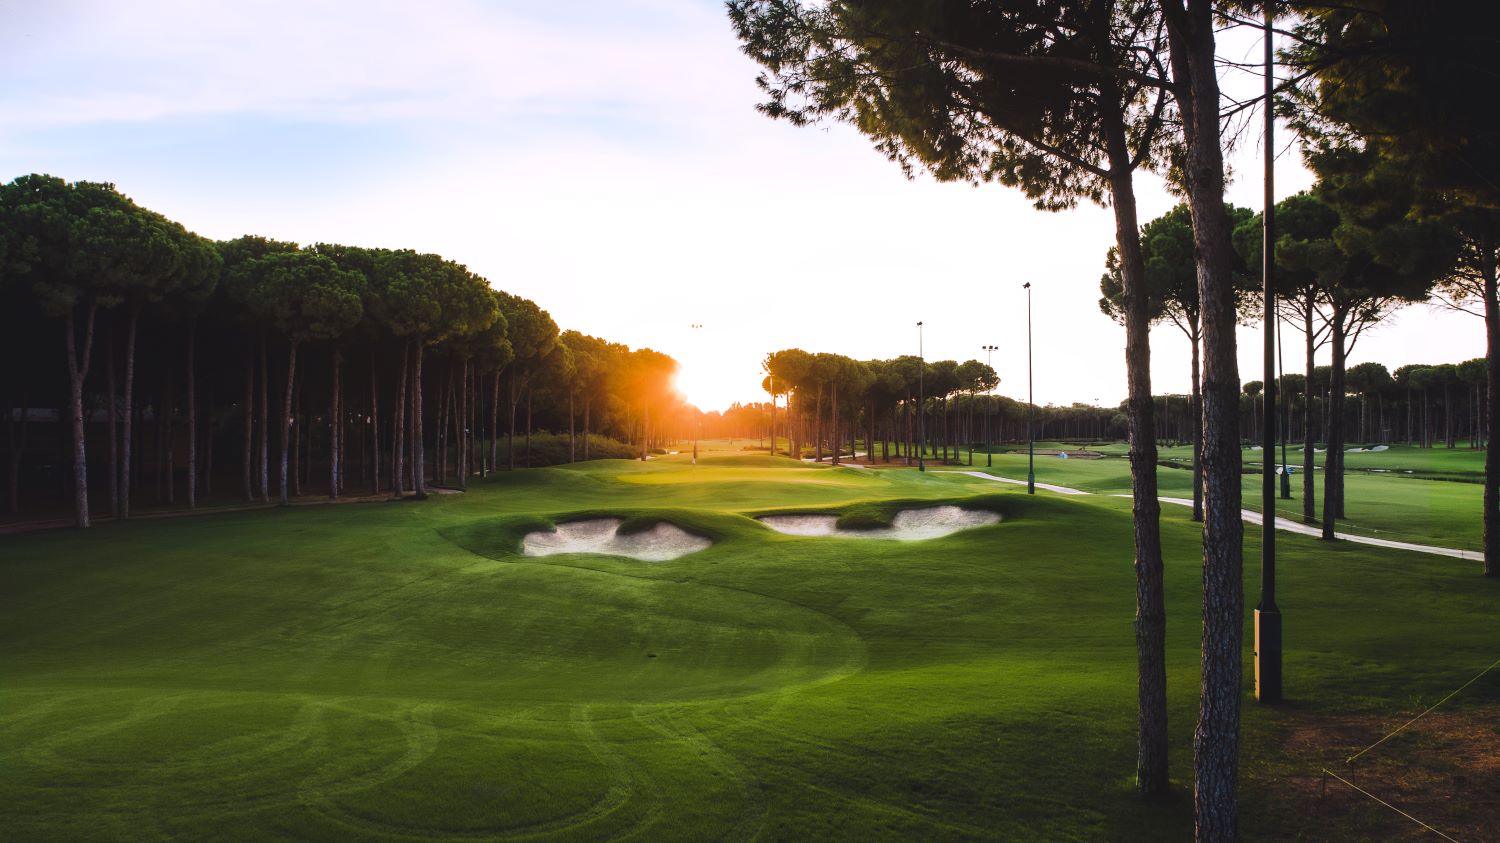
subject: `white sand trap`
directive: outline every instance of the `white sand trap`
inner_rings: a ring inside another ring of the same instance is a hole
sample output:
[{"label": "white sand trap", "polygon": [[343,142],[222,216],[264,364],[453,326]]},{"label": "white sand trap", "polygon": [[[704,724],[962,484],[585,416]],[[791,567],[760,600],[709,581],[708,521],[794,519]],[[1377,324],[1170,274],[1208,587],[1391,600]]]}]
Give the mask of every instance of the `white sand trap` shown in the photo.
[{"label": "white sand trap", "polygon": [[964,509],[956,506],[947,505],[935,507],[900,511],[895,517],[891,526],[871,529],[843,529],[837,527],[838,515],[778,515],[764,516],[758,519],[772,529],[786,534],[802,536],[834,536],[842,538],[857,538],[914,541],[941,537],[963,530],[996,523],[1001,520],[1000,515],[994,512]]},{"label": "white sand trap", "polygon": [[622,519],[604,518],[559,523],[554,532],[540,531],[529,533],[522,540],[523,554],[529,556],[544,556],[569,553],[584,553],[620,556],[654,562],[672,560],[708,548],[711,544],[710,540],[687,532],[670,523],[659,522],[646,531],[624,535],[618,534]]}]

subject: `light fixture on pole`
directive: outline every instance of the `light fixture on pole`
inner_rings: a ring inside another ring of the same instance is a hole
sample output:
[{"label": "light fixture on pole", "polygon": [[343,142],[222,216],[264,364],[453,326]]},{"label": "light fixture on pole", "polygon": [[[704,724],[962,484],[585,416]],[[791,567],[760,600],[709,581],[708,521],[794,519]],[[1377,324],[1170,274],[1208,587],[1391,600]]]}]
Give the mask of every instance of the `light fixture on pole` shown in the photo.
[{"label": "light fixture on pole", "polygon": [[[698,460],[698,440],[701,433],[701,422],[702,412],[701,408],[694,407],[697,412],[695,421],[692,460],[692,465],[696,465]],[[704,326],[700,323],[695,323],[690,326],[695,333]],[[699,351],[701,355],[701,349]]]},{"label": "light fixture on pole", "polygon": [[919,398],[917,407],[919,432],[918,437],[918,463],[919,471],[925,471],[925,361],[923,339],[923,321],[916,322],[919,332]]},{"label": "light fixture on pole", "polygon": [[[993,445],[990,433],[990,419],[992,404],[990,397],[993,393],[993,387],[987,391],[987,396],[985,408],[985,423],[986,461],[987,466],[992,467]],[[998,346],[990,344],[981,346],[982,350],[986,351],[987,356],[986,363],[992,373],[992,351],[998,350]]]},{"label": "light fixture on pole", "polygon": [[1254,612],[1255,694],[1261,703],[1276,703],[1282,701],[1282,618],[1275,601],[1275,552],[1276,478],[1274,472],[1276,409],[1275,353],[1274,246],[1274,80],[1272,11],[1268,3],[1264,17],[1264,72],[1265,115],[1264,140],[1263,282],[1264,320],[1263,374],[1265,395],[1262,423],[1262,554],[1261,599]]},{"label": "light fixture on pole", "polygon": [[1028,494],[1035,494],[1035,485],[1034,410],[1034,380],[1032,362],[1032,329],[1031,306],[1031,282],[1026,282],[1022,288],[1026,290],[1027,300],[1027,331],[1028,353],[1028,419],[1027,424],[1028,446],[1028,479],[1027,484]]}]

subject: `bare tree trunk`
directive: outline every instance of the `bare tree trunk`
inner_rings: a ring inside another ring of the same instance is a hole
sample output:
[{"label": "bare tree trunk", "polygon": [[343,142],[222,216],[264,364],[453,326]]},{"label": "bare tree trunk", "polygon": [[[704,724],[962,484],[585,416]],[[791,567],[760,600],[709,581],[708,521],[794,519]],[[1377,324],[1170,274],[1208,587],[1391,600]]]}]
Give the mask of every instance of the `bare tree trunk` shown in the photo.
[{"label": "bare tree trunk", "polygon": [[533,384],[532,379],[528,378],[526,390],[526,424],[525,447],[525,463],[528,468],[533,467],[531,448],[531,440],[533,428]]},{"label": "bare tree trunk", "polygon": [[459,468],[459,486],[463,489],[467,489],[467,480],[470,473],[470,458],[471,452],[470,433],[472,429],[471,418],[471,388],[469,360],[466,355],[462,360],[460,402],[460,414],[461,424],[459,434],[460,453]]},{"label": "bare tree trunk", "polygon": [[[1193,472],[1193,521],[1202,522],[1204,518],[1203,505],[1203,443],[1201,427],[1196,424],[1192,427]],[[1193,331],[1189,338],[1192,346],[1191,357],[1190,415],[1195,421],[1201,417],[1202,409],[1202,398],[1200,389],[1201,375],[1201,364],[1200,351],[1201,339],[1198,321],[1195,317],[1192,325]]]},{"label": "bare tree trunk", "polygon": [[281,504],[285,505],[289,503],[289,467],[288,463],[292,414],[292,404],[294,392],[297,356],[299,343],[294,337],[290,342],[282,414],[280,421],[281,437],[280,472],[279,495]]},{"label": "bare tree trunk", "polygon": [[1500,298],[1497,293],[1496,249],[1492,230],[1486,229],[1480,240],[1481,264],[1487,348],[1486,403],[1486,424],[1485,482],[1483,496],[1484,576],[1500,578],[1500,450],[1492,446],[1500,437]]},{"label": "bare tree trunk", "polygon": [[516,369],[512,365],[510,374],[509,399],[509,414],[507,434],[507,452],[508,470],[514,470],[515,466],[514,451],[514,439],[515,419],[518,400],[516,378]]},{"label": "bare tree trunk", "polygon": [[330,414],[330,478],[329,495],[330,499],[338,499],[341,483],[341,447],[342,425],[340,421],[342,412],[341,399],[341,376],[342,350],[335,345],[333,356],[331,379]]},{"label": "bare tree trunk", "polygon": [[198,442],[197,431],[195,371],[196,345],[196,320],[190,320],[188,326],[188,340],[186,374],[186,408],[188,432],[188,449],[187,501],[189,509],[196,509],[198,486]]},{"label": "bare tree trunk", "polygon": [[83,389],[90,364],[95,321],[98,306],[97,301],[91,298],[87,306],[81,353],[77,345],[73,307],[69,308],[64,319],[66,354],[69,378],[73,463],[72,474],[76,527],[87,528],[90,524],[87,478],[87,460],[83,398]]},{"label": "bare tree trunk", "polygon": [[245,497],[247,501],[254,501],[253,467],[254,437],[254,390],[255,376],[253,342],[246,349],[245,388],[243,408],[243,476]]},{"label": "bare tree trunk", "polygon": [[123,391],[123,409],[122,452],[120,474],[120,500],[119,517],[125,519],[130,518],[131,487],[133,446],[134,442],[132,436],[134,423],[133,400],[134,366],[136,340],[139,312],[139,304],[132,304],[128,312]]},{"label": "bare tree trunk", "polygon": [[[106,334],[105,348],[107,405],[107,431],[109,439],[108,455],[109,463],[109,484],[111,515],[120,518],[120,464],[119,443],[117,425],[119,411],[113,339],[113,327]],[[14,493],[12,499],[12,512],[16,512]]]},{"label": "bare tree trunk", "polygon": [[1199,717],[1195,732],[1195,830],[1198,843],[1238,840],[1237,799],[1239,714],[1242,691],[1243,576],[1238,397],[1240,390],[1236,354],[1231,232],[1223,198],[1224,180],[1212,3],[1199,0],[1164,0],[1162,7],[1168,30],[1171,62],[1187,149],[1183,168],[1193,229],[1203,333],[1202,435],[1204,491],[1202,679]]},{"label": "bare tree trunk", "polygon": [[1328,404],[1328,418],[1326,439],[1322,539],[1328,541],[1335,540],[1336,520],[1341,516],[1339,500],[1341,496],[1345,403],[1345,310],[1339,306],[1333,306],[1330,319],[1332,360]]},{"label": "bare tree trunk", "polygon": [[576,432],[575,423],[576,419],[575,406],[575,390],[570,388],[569,393],[569,440],[570,444],[569,459],[569,463],[576,463]]},{"label": "bare tree trunk", "polygon": [[372,466],[371,476],[372,480],[371,493],[377,496],[380,492],[380,450],[378,388],[376,352],[373,344],[370,351],[370,410],[371,414],[370,427],[371,446],[370,451]]},{"label": "bare tree trunk", "polygon": [[838,418],[838,399],[837,380],[831,383],[830,411],[831,415],[830,426],[832,433],[832,454],[831,461],[833,465],[839,465],[841,445],[839,433]]},{"label": "bare tree trunk", "polygon": [[260,359],[260,379],[259,383],[260,401],[259,421],[260,425],[259,438],[259,465],[260,491],[263,502],[269,503],[269,401],[267,355],[267,344],[265,332],[261,331],[259,351]]},{"label": "bare tree trunk", "polygon": [[1151,390],[1148,298],[1128,149],[1123,122],[1117,118],[1106,121],[1106,136],[1111,166],[1111,189],[1124,299],[1128,392],[1127,411],[1130,428],[1129,452],[1132,478],[1132,506],[1135,548],[1136,600],[1135,630],[1138,670],[1138,722],[1136,787],[1144,795],[1162,794],[1169,788],[1165,650],[1165,621],[1164,578],[1159,519],[1154,410]]},{"label": "bare tree trunk", "polygon": [[175,503],[175,458],[174,435],[172,422],[175,408],[175,383],[168,370],[166,377],[165,397],[160,424],[163,429],[162,441],[164,446],[165,484],[166,501],[169,505]]},{"label": "bare tree trunk", "polygon": [[590,460],[589,449],[590,421],[590,413],[591,397],[585,394],[584,407],[583,436],[583,441],[584,461]]},{"label": "bare tree trunk", "polygon": [[1313,409],[1316,341],[1313,329],[1313,303],[1311,294],[1304,303],[1303,314],[1306,344],[1305,379],[1304,389],[1305,401],[1303,417],[1304,423],[1303,480],[1303,522],[1309,524],[1317,523],[1314,482],[1316,433],[1313,423]]},{"label": "bare tree trunk", "polygon": [[409,343],[402,343],[402,358],[393,410],[394,417],[392,436],[392,465],[393,469],[392,484],[393,497],[399,499],[403,497],[404,491],[403,479],[405,472],[405,410],[407,402],[407,383]]},{"label": "bare tree trunk", "polygon": [[419,336],[414,343],[415,347],[412,382],[412,449],[413,485],[415,496],[418,500],[426,498],[425,457],[423,435],[423,394],[422,367],[424,352],[424,341]]},{"label": "bare tree trunk", "polygon": [[490,429],[489,460],[488,464],[491,471],[498,471],[498,413],[500,402],[501,369],[497,368],[494,373],[491,383],[490,410]]}]

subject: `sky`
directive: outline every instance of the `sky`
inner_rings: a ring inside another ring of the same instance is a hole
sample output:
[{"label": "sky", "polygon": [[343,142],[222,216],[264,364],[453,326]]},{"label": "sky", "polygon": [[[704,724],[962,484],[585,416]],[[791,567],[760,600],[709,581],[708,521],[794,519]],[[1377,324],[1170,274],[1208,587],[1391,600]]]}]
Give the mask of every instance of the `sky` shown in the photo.
[{"label": "sky", "polygon": [[[1097,206],[1044,214],[1011,189],[909,180],[853,129],[838,123],[799,129],[757,113],[756,65],[741,53],[720,3],[707,0],[579,0],[567,3],[274,0],[249,4],[0,0],[7,49],[0,51],[0,180],[38,171],[73,180],[110,181],[138,202],[214,239],[253,233],[306,243],[327,242],[433,251],[465,264],[499,288],[536,300],[563,327],[669,353],[682,363],[678,386],[704,410],[762,399],[760,361],[786,346],[880,359],[923,351],[929,359],[984,359],[991,344],[1002,395],[1027,396],[1025,283],[1031,282],[1036,402],[1117,404],[1125,395],[1124,333],[1097,308],[1099,276],[1114,233],[1111,211]],[[1349,363],[1455,362],[1484,355],[1483,320],[1417,305],[1360,338]],[[1188,344],[1176,328],[1162,325],[1152,333],[1154,392],[1189,390]],[[1254,132],[1231,155],[1230,202],[1258,209],[1261,203],[1259,136]],[[1142,222],[1168,211],[1177,201],[1149,176],[1137,187]],[[1291,147],[1278,156],[1278,198],[1312,182]],[[1249,327],[1239,334],[1242,379],[1259,379],[1261,334]],[[1229,34],[1220,52],[1237,60],[1260,55],[1254,34]],[[1300,370],[1300,333],[1286,332],[1288,369]],[[1226,90],[1255,88],[1255,79],[1225,79]]]}]

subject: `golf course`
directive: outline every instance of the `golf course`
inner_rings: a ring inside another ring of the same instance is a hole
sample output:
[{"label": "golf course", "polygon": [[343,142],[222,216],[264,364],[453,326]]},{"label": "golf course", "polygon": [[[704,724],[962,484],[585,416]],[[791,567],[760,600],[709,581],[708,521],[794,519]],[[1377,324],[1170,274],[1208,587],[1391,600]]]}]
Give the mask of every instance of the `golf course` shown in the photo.
[{"label": "golf course", "polygon": [[[976,455],[973,465],[829,466],[773,457],[721,441],[687,454],[500,472],[427,500],[346,502],[118,522],[0,537],[0,794],[7,840],[777,840],[1164,840],[1192,835],[1192,731],[1198,708],[1202,533],[1187,507],[1163,506],[1171,795],[1143,801],[1133,788],[1137,710],[1132,529],[1126,460],[1038,459],[1038,480],[1091,492],[1070,496],[960,473],[961,469],[1025,478],[1025,454]],[[1247,669],[1242,726],[1241,827],[1247,840],[1417,839],[1423,829],[1327,780],[1325,767],[1348,776],[1345,759],[1442,699],[1495,660],[1500,594],[1471,561],[1279,534],[1287,703],[1255,706]],[[1492,814],[1500,677],[1494,671],[1351,767],[1459,839],[1481,839]],[[1349,528],[1459,548],[1476,546],[1479,485],[1357,472],[1357,457],[1401,470],[1400,453],[1349,455]],[[525,555],[525,537],[596,517],[618,519],[616,539],[670,525],[701,548],[660,562],[586,551]],[[757,517],[835,515],[841,528],[893,530],[905,512],[949,506],[987,516],[941,537],[910,540],[783,534]],[[1245,530],[1246,593],[1256,591],[1259,530]],[[1190,472],[1161,470],[1163,496],[1191,494]]]}]

